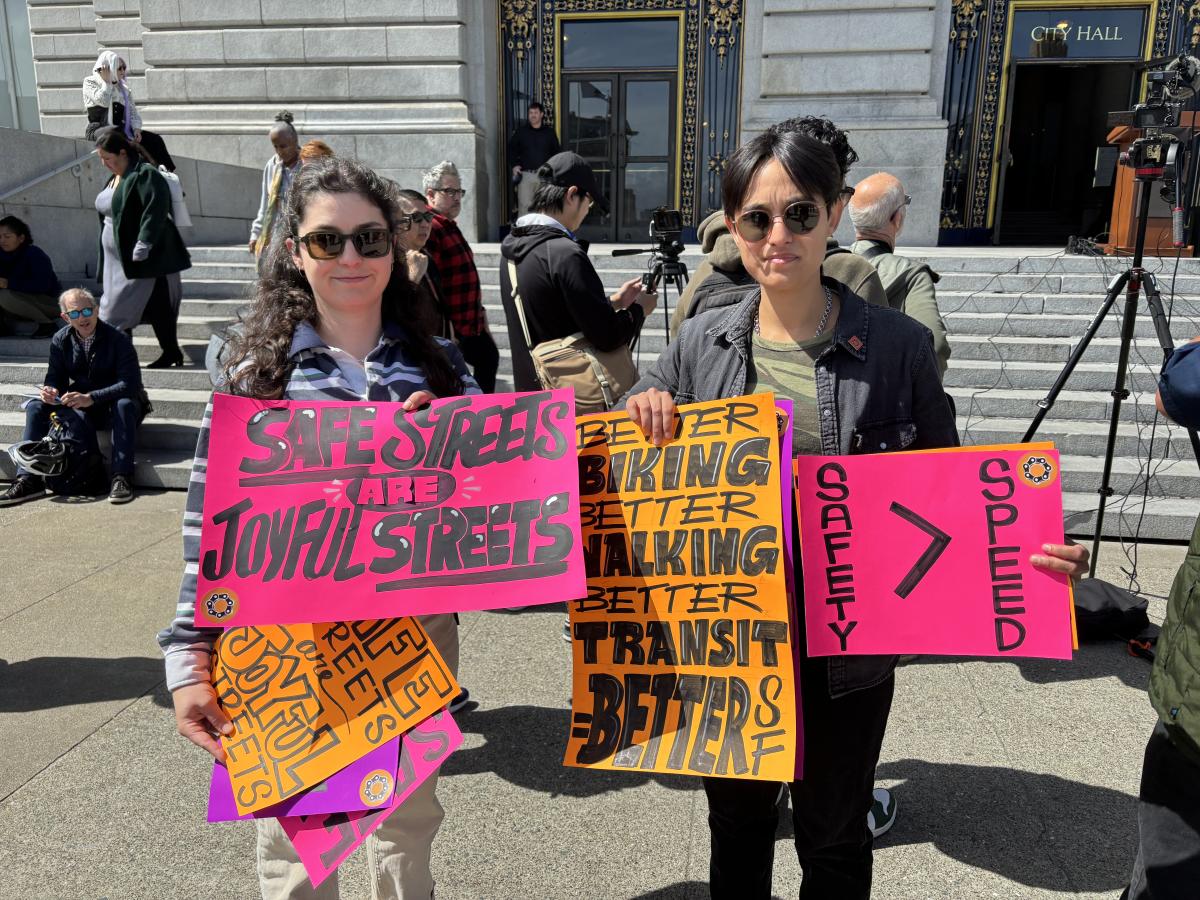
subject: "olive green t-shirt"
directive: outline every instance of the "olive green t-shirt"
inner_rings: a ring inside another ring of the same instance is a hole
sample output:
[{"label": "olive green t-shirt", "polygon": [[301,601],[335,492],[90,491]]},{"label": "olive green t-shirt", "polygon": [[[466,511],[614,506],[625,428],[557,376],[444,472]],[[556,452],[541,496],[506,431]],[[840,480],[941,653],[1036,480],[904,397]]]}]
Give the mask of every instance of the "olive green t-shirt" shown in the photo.
[{"label": "olive green t-shirt", "polygon": [[819,455],[822,451],[816,391],[814,362],[824,351],[832,339],[834,329],[828,326],[822,334],[802,342],[783,342],[769,341],[756,334],[752,337],[751,365],[747,374],[746,394],[773,391],[777,396],[791,400],[793,404],[793,455]]}]

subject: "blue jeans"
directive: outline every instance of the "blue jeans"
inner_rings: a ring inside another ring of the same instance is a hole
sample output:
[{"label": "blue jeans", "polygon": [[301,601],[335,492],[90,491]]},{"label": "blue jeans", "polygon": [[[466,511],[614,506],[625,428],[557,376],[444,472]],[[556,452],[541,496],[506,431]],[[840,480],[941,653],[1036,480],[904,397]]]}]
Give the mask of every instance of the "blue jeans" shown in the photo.
[{"label": "blue jeans", "polygon": [[[50,427],[50,414],[56,412],[70,436],[84,444],[90,453],[100,454],[97,438],[97,431],[111,429],[112,433],[113,454],[111,475],[133,475],[135,459],[136,431],[141,419],[141,407],[136,399],[122,398],[111,404],[96,404],[85,410],[75,410],[59,405],[46,404],[39,400],[32,400],[26,407],[26,421],[23,440],[39,440],[48,434]],[[30,474],[22,469],[19,474]]]}]

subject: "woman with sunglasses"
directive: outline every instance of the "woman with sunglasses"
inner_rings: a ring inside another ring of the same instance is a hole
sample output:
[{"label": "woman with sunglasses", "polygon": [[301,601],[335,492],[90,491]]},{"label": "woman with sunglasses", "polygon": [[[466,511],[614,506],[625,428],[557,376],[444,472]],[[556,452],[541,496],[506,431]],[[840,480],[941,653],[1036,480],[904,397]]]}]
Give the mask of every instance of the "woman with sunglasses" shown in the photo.
[{"label": "woman with sunglasses", "polygon": [[398,194],[401,214],[404,222],[396,237],[398,246],[405,253],[407,277],[416,290],[416,311],[425,329],[436,336],[453,340],[453,328],[446,305],[441,296],[437,284],[437,272],[424,248],[430,236],[434,212],[422,194],[415,190],[403,189]]},{"label": "woman with sunglasses", "polygon": [[101,224],[98,280],[102,283],[101,315],[105,322],[128,332],[144,321],[151,324],[162,352],[147,368],[165,368],[183,365],[184,357],[177,340],[176,327],[182,295],[180,272],[192,266],[187,249],[171,217],[172,205],[171,189],[163,175],[146,160],[138,147],[116,128],[101,129],[95,145],[100,159],[113,175],[94,202]]},{"label": "woman with sunglasses", "polygon": [[[385,290],[396,266],[403,272],[404,258],[393,249],[397,218],[394,191],[384,179],[355,161],[339,158],[306,166],[297,174],[288,197],[282,240],[273,242],[250,309],[232,338],[224,382],[233,394],[265,399],[399,402],[411,412],[440,397],[479,392],[455,346],[421,331],[414,323],[411,288],[401,277],[398,290]],[[218,631],[196,627],[193,620],[207,456],[209,411],[201,427],[185,513],[185,571],[174,622],[160,634],[179,732],[220,760],[225,754],[216,739],[231,728],[211,685],[211,655]],[[425,783],[366,840],[373,881],[372,897],[429,899],[435,886],[430,871],[430,847],[443,817],[434,777]],[[283,829],[272,819],[259,819],[257,850],[260,885],[264,898],[337,897],[336,876],[315,892]],[[453,614],[419,617],[452,672],[458,669],[458,637]]]},{"label": "woman with sunglasses", "polygon": [[[841,176],[830,148],[803,134],[766,132],[739,148],[730,158],[723,180],[723,210],[745,267],[756,283],[735,306],[711,310],[692,318],[626,400],[630,416],[658,446],[672,436],[675,405],[770,391],[794,402],[794,452],[830,455],[957,446],[955,424],[941,387],[928,329],[895,310],[872,306],[820,271],[827,239],[836,227]],[[804,744],[804,778],[790,784],[796,850],[803,870],[800,898],[851,900],[870,897],[872,837],[867,824],[874,776],[893,695],[895,657],[806,658],[801,610],[793,609],[800,650],[798,665]],[[779,785],[768,782],[705,777],[711,835],[710,882],[714,900],[770,898]],[[1048,546],[1032,562],[1046,569],[1080,576],[1088,556],[1083,547]]]}]

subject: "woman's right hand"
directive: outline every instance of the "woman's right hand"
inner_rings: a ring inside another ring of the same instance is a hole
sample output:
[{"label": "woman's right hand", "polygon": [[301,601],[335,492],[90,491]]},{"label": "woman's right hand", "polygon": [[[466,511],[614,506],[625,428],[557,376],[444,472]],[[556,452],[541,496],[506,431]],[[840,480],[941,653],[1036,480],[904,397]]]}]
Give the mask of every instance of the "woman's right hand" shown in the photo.
[{"label": "woman's right hand", "polygon": [[216,694],[211,682],[201,682],[175,689],[172,695],[178,732],[198,746],[210,753],[216,760],[224,762],[225,753],[214,733],[229,737],[235,729],[218,703]]},{"label": "woman's right hand", "polygon": [[256,253],[257,239],[251,238],[248,244],[248,251],[252,254]]},{"label": "woman's right hand", "polygon": [[670,393],[652,387],[644,392],[630,396],[627,400],[626,407],[631,420],[638,425],[655,446],[663,446],[674,434],[675,403]]}]

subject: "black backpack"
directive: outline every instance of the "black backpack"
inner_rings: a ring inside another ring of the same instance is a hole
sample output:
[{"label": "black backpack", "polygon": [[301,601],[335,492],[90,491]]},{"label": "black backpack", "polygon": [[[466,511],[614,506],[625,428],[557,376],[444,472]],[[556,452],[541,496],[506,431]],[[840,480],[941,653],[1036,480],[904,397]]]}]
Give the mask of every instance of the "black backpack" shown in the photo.
[{"label": "black backpack", "polygon": [[56,412],[51,414],[50,430],[42,440],[21,442],[11,448],[10,454],[17,465],[43,478],[46,488],[55,494],[65,496],[96,496],[106,493],[108,488],[103,454],[90,452],[86,445],[73,435],[61,416]]},{"label": "black backpack", "polygon": [[1112,584],[1096,578],[1087,578],[1079,581],[1074,587],[1074,600],[1077,630],[1080,640],[1128,640],[1141,636],[1148,630],[1150,623],[1147,613],[1148,601]]}]

